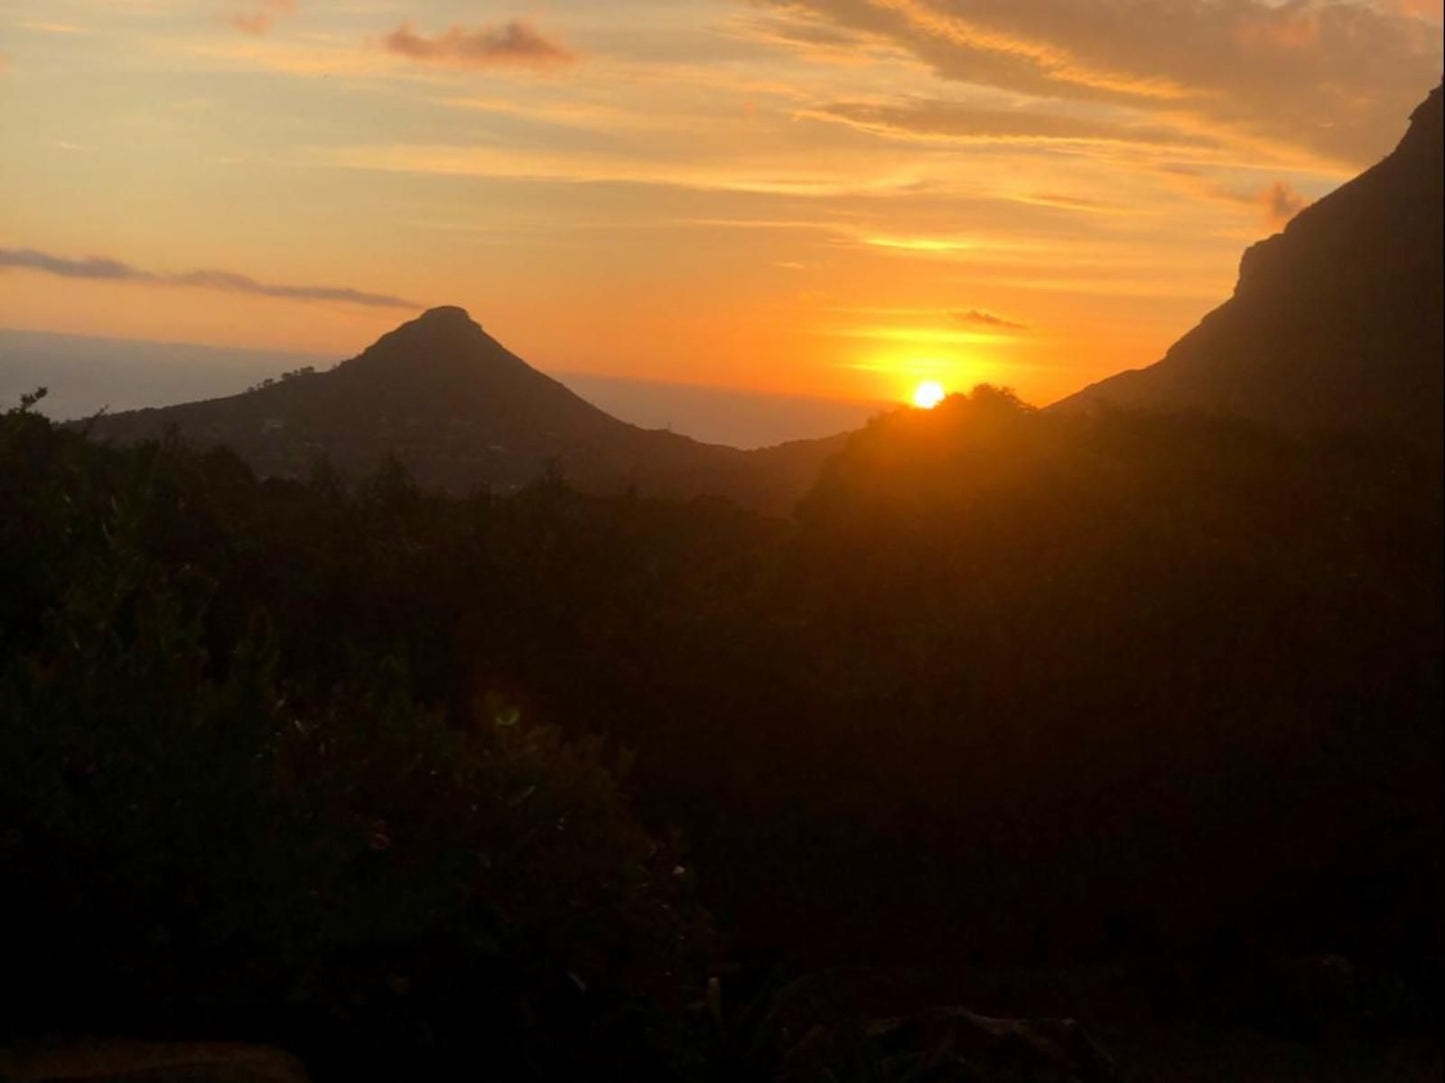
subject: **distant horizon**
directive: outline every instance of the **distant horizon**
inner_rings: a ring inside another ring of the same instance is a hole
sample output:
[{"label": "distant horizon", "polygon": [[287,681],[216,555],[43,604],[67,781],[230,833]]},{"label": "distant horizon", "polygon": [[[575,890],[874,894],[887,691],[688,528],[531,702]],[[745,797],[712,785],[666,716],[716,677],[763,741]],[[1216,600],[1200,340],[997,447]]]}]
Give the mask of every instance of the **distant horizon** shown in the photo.
[{"label": "distant horizon", "polygon": [[[310,364],[323,371],[358,356],[370,342],[348,356],[213,345],[204,343],[58,332],[37,328],[0,326],[0,410],[18,404],[20,396],[46,385],[47,395],[36,408],[57,421],[80,420],[103,408],[115,412],[241,394],[259,380]],[[543,369],[524,356],[523,360],[603,411],[641,428],[666,429],[703,441],[748,449],[789,441],[834,435],[866,423],[868,417],[904,403],[845,399],[816,395],[793,395],[673,380],[620,377],[595,371]],[[163,355],[134,361],[121,360],[109,375],[110,384],[93,382],[94,373],[77,374],[76,365],[105,363],[99,358],[65,358],[40,352],[33,360],[4,353],[22,336],[52,342],[67,341],[113,348],[146,347]],[[142,371],[139,366],[149,361],[149,381],[116,398]]]}]

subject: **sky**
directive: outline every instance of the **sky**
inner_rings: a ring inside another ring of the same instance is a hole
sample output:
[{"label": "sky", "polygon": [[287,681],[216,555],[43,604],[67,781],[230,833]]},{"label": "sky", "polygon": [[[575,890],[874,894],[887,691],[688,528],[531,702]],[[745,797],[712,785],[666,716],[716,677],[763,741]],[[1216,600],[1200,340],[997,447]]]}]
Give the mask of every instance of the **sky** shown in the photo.
[{"label": "sky", "polygon": [[1231,292],[1242,250],[1389,151],[1442,71],[1441,0],[447,0],[0,0],[0,327],[348,356],[427,306],[457,303],[507,346],[543,370],[868,401],[903,401],[924,378],[957,390],[991,381],[1042,405],[1119,370],[1148,364]]}]

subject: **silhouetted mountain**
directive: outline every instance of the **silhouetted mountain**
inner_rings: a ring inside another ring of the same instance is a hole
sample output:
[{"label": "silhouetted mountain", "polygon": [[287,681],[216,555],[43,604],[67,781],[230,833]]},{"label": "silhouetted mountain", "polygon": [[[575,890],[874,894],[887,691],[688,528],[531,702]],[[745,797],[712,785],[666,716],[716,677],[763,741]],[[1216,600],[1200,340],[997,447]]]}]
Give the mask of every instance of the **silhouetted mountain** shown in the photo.
[{"label": "silhouetted mountain", "polygon": [[370,472],[392,456],[423,485],[456,493],[487,487],[508,489],[538,478],[554,467],[578,487],[609,492],[632,487],[649,495],[723,495],[767,510],[784,511],[812,483],[822,462],[841,444],[841,438],[790,443],[755,451],[705,444],[670,432],[638,428],[606,414],[504,348],[458,307],[436,307],[384,336],[357,357],[325,372],[301,372],[231,397],[100,417],[90,430],[94,438],[126,443],[158,438],[172,428],[190,444],[230,446],[263,475],[304,476],[323,456],[346,473]]},{"label": "silhouetted mountain", "polygon": [[1442,102],[1439,87],[1414,111],[1410,128],[1396,149],[1371,169],[1300,213],[1285,230],[1245,251],[1234,297],[1208,315],[1155,365],[1111,376],[1057,405],[1065,409],[1096,403],[1238,415],[1295,429],[1362,429],[1423,443],[1441,441],[1442,380]]}]

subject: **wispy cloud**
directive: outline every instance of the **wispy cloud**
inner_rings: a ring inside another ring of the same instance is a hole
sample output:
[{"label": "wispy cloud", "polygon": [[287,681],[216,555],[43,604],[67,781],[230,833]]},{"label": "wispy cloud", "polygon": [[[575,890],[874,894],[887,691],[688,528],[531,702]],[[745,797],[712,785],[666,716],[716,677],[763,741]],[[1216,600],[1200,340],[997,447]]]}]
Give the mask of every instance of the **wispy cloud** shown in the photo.
[{"label": "wispy cloud", "polygon": [[892,102],[835,102],[818,107],[809,114],[824,119],[840,121],[862,129],[899,138],[937,140],[949,142],[990,142],[1036,144],[1126,144],[1207,146],[1213,142],[1204,136],[1161,125],[1127,124],[1097,118],[1028,110],[985,109],[958,102],[921,99],[905,99]]},{"label": "wispy cloud", "polygon": [[474,68],[498,66],[546,66],[570,63],[577,58],[568,49],[544,36],[527,22],[514,19],[498,26],[467,29],[455,25],[432,37],[418,33],[410,22],[404,23],[382,41],[388,52],[419,62]]},{"label": "wispy cloud", "polygon": [[1432,21],[1438,23],[1445,21],[1445,4],[1440,0],[1375,0],[1376,5],[1393,13]]},{"label": "wispy cloud", "polygon": [[334,301],[370,307],[408,309],[418,309],[425,306],[403,298],[345,287],[271,284],[234,272],[205,269],[176,273],[155,273],[109,257],[68,258],[32,249],[0,247],[0,267],[39,272],[72,279],[129,282],[163,286],[202,288],[291,300]]},{"label": "wispy cloud", "polygon": [[615,152],[592,153],[499,147],[420,144],[317,147],[309,152],[312,165],[385,172],[520,179],[578,184],[606,183],[665,186],[677,188],[818,198],[854,195],[897,195],[918,190],[919,175],[909,166],[880,165],[844,173],[836,164],[819,163],[806,153],[794,152],[775,161],[683,161]]},{"label": "wispy cloud", "polygon": [[981,308],[972,308],[953,312],[952,317],[959,323],[968,326],[986,327],[1019,332],[1030,330],[1029,325],[1002,316]]},{"label": "wispy cloud", "polygon": [[723,31],[743,40],[787,48],[806,61],[852,67],[876,62],[880,56],[903,56],[902,52],[883,38],[809,19],[806,12],[783,11],[774,15],[765,15],[753,12],[733,16],[722,25]]},{"label": "wispy cloud", "polygon": [[1141,118],[1227,138],[1263,140],[1304,149],[1356,165],[1368,163],[1389,149],[1411,107],[1439,78],[1442,51],[1439,31],[1426,16],[1438,8],[1438,0],[1378,0],[1377,4],[1326,0],[1132,0],[1128,3],[1100,3],[1095,0],[757,0],[797,18],[807,14],[828,26],[881,38],[925,64],[940,78],[971,87],[986,86],[1061,102],[1102,103],[1137,111]]},{"label": "wispy cloud", "polygon": [[40,33],[74,35],[90,33],[90,31],[83,27],[74,24],[55,22],[27,21],[19,24],[22,29]]},{"label": "wispy cloud", "polygon": [[1260,214],[1263,224],[1272,231],[1282,229],[1295,215],[1313,201],[1287,180],[1277,179],[1262,188],[1226,183],[1197,169],[1186,166],[1173,166],[1160,173],[1171,185],[1192,195],[1218,204],[1241,208],[1252,208]]},{"label": "wispy cloud", "polygon": [[232,26],[242,32],[256,36],[265,36],[278,20],[286,16],[294,14],[296,10],[296,0],[254,0],[253,6],[235,13],[228,20]]},{"label": "wispy cloud", "polygon": [[1131,208],[1103,200],[1062,193],[1033,192],[1020,195],[1016,197],[1019,202],[1032,205],[1088,214],[1129,215],[1146,213],[1135,208]]},{"label": "wispy cloud", "polygon": [[1307,205],[1310,201],[1285,181],[1278,180],[1271,185],[1255,194],[1254,200],[1264,211],[1267,224],[1276,229],[1282,228],[1301,210]]}]

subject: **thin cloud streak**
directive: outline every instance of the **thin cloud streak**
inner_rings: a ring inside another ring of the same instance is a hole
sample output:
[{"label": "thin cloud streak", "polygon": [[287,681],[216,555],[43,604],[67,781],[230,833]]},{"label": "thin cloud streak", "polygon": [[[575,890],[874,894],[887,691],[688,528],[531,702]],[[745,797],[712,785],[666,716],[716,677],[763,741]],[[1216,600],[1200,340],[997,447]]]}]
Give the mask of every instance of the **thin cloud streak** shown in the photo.
[{"label": "thin cloud streak", "polygon": [[296,0],[257,0],[256,4],[250,9],[234,13],[229,20],[230,25],[243,33],[258,37],[267,35],[278,20],[296,13]]},{"label": "thin cloud streak", "polygon": [[898,138],[958,143],[1087,144],[1127,144],[1208,147],[1216,144],[1204,136],[1156,125],[1132,125],[1055,113],[1018,110],[983,109],[956,102],[908,99],[895,102],[835,102],[812,110],[806,115],[842,122],[863,130]]},{"label": "thin cloud streak", "polygon": [[425,144],[421,145],[367,145],[312,148],[311,164],[324,167],[449,176],[516,179],[577,184],[609,183],[675,187],[685,189],[812,197],[901,194],[917,190],[921,180],[916,171],[899,167],[872,170],[852,178],[835,170],[790,160],[770,167],[764,165],[660,160],[620,154],[576,154],[542,150],[524,151],[487,147]]},{"label": "thin cloud streak", "polygon": [[1012,320],[981,308],[973,308],[952,313],[954,319],[963,325],[988,327],[1003,330],[1022,332],[1030,330],[1029,325]]},{"label": "thin cloud streak", "polygon": [[559,44],[550,40],[525,21],[513,20],[496,27],[479,27],[470,30],[454,25],[442,33],[430,38],[416,32],[411,23],[404,23],[382,40],[387,51],[414,61],[462,67],[483,68],[501,65],[526,66],[544,66],[572,63],[576,58],[574,54]]},{"label": "thin cloud streak", "polygon": [[129,282],[162,286],[190,287],[226,291],[279,299],[318,301],[333,301],[378,308],[419,309],[425,306],[403,298],[342,287],[274,284],[265,283],[240,273],[205,269],[179,273],[164,274],[147,271],[108,257],[67,258],[27,248],[0,248],[0,267],[39,272],[72,279]]},{"label": "thin cloud streak", "polygon": [[23,29],[39,33],[73,35],[87,34],[92,32],[84,27],[72,24],[55,22],[35,22],[25,21],[18,25]]}]

